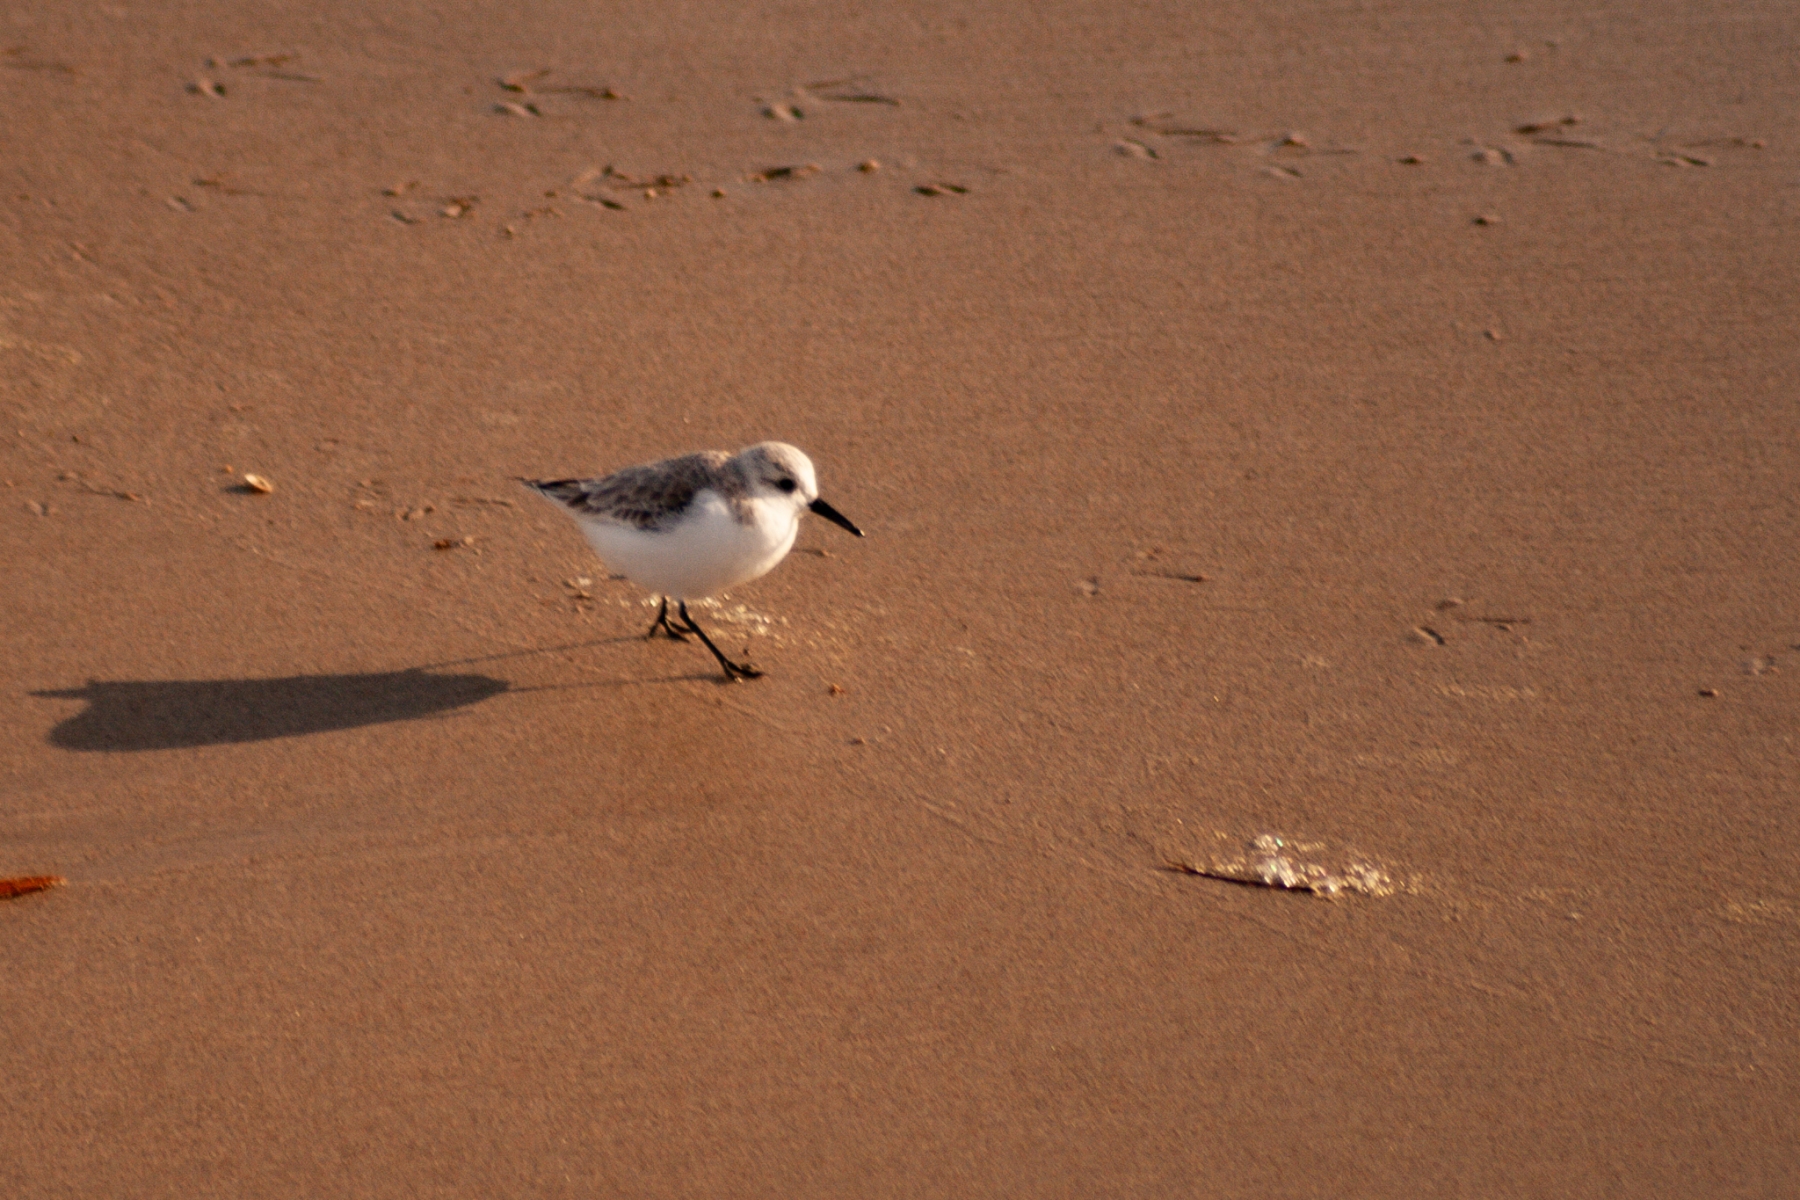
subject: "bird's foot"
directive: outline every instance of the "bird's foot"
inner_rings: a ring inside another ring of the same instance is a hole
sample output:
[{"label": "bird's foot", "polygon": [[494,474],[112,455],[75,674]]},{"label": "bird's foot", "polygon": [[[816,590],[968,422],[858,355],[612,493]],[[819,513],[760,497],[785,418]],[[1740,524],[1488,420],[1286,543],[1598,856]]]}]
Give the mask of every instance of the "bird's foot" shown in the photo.
[{"label": "bird's foot", "polygon": [[728,682],[760,678],[764,672],[749,664],[735,662],[725,655],[712,640],[698,625],[689,613],[684,601],[678,605],[683,632],[696,635],[719,664]]},{"label": "bird's foot", "polygon": [[720,665],[724,672],[727,681],[734,682],[762,677],[765,673],[751,664],[735,662],[721,657]]}]

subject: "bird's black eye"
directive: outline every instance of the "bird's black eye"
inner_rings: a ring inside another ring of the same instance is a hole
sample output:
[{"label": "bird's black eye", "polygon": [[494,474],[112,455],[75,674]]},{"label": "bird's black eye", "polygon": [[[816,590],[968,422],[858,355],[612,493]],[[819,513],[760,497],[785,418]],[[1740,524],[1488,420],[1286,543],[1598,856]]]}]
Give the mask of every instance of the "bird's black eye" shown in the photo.
[{"label": "bird's black eye", "polygon": [[785,478],[778,481],[776,485],[781,492],[785,493],[791,493],[795,490],[797,485],[795,480]]}]

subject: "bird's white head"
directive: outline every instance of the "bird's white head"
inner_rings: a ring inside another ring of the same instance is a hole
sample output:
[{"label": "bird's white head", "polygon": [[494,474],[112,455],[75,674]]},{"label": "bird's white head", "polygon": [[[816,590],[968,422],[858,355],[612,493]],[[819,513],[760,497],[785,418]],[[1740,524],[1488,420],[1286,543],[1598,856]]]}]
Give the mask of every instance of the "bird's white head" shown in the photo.
[{"label": "bird's white head", "polygon": [[815,469],[809,458],[797,448],[789,444],[770,441],[742,449],[735,457],[735,463],[740,468],[753,495],[763,499],[785,499],[802,510],[819,497]]},{"label": "bird's white head", "polygon": [[820,498],[814,466],[809,458],[797,448],[785,443],[770,441],[745,448],[734,456],[733,463],[742,473],[753,497],[767,501],[792,504],[797,517],[802,511],[813,511],[859,537],[864,536],[860,530]]}]

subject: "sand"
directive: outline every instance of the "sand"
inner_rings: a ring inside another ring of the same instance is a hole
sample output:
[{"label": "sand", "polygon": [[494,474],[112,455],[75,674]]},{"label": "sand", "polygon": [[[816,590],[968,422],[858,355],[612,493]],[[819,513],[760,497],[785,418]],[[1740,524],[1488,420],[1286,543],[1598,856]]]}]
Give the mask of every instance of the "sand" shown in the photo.
[{"label": "sand", "polygon": [[[62,875],[67,885],[1,901],[0,1182],[8,1196],[1782,1196],[1800,1193],[1797,413],[1798,18],[1787,4],[720,6],[219,3],[14,6],[0,36],[0,262],[0,877]],[[697,614],[769,675],[726,686],[700,648],[639,639],[655,610],[592,558],[569,521],[512,483],[768,438],[801,445],[864,542],[814,520],[778,571]],[[1389,883],[1322,896],[1178,869],[1243,861],[1265,835],[1323,873],[1365,866]]]}]

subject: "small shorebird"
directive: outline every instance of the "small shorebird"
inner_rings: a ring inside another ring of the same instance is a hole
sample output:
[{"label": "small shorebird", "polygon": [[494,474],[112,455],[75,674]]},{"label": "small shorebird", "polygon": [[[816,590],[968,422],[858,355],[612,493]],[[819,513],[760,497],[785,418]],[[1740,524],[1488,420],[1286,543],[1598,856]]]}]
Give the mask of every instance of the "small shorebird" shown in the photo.
[{"label": "small shorebird", "polygon": [[[813,464],[801,450],[782,442],[763,442],[732,455],[707,451],[620,470],[603,478],[521,482],[561,505],[577,522],[593,549],[610,567],[663,599],[659,614],[645,637],[654,638],[659,631],[680,642],[695,634],[717,660],[729,681],[760,677],[760,669],[729,659],[694,621],[686,604],[763,576],[787,555],[795,540],[801,515],[810,510],[861,538],[864,533],[819,496]],[[670,619],[670,600],[675,602],[679,624]]]}]

